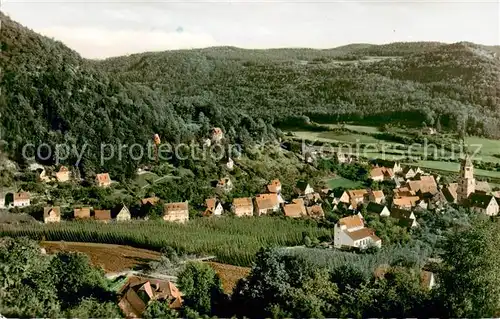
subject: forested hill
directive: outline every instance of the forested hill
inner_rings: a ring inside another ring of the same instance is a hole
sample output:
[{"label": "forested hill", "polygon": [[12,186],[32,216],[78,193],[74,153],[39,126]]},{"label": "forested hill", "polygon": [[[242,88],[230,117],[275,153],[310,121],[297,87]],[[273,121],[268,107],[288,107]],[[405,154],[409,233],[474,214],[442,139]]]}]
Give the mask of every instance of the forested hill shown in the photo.
[{"label": "forested hill", "polygon": [[[79,151],[86,145],[85,154],[81,167],[84,174],[90,175],[108,170],[114,178],[133,175],[138,162],[132,160],[126,151],[123,160],[109,161],[102,168],[100,164],[100,144],[105,143],[118,145],[139,143],[145,145],[156,132],[167,142],[187,142],[202,136],[207,136],[211,127],[221,127],[230,138],[238,141],[261,138],[275,135],[273,127],[235,107],[223,108],[217,102],[216,93],[198,91],[174,98],[169,92],[123,80],[93,67],[76,53],[61,43],[40,35],[20,25],[1,13],[1,44],[0,67],[2,71],[0,100],[2,139],[6,141],[3,149],[21,161],[22,147],[27,143],[54,145],[60,143],[75,145]],[[68,163],[76,163],[76,156],[68,158]]]},{"label": "forested hill", "polygon": [[498,47],[488,47],[465,42],[452,44],[429,42],[415,42],[381,45],[355,44],[327,50],[296,49],[245,50],[232,47],[218,47],[195,50],[185,50],[138,54],[96,62],[98,66],[125,80],[143,83],[162,90],[174,96],[201,96],[212,99],[213,103],[225,107],[236,107],[252,114],[281,121],[291,116],[307,115],[319,121],[350,120],[369,122],[380,124],[397,119],[415,125],[435,125],[454,130],[466,130],[470,133],[500,137],[499,123],[500,93],[499,89],[500,61],[497,55]]},{"label": "forested hill", "polygon": [[355,44],[327,50],[298,49],[245,50],[232,47],[223,47],[138,54],[99,61],[86,60],[59,42],[42,36],[20,25],[1,13],[1,45],[0,66],[2,70],[0,106],[3,138],[7,143],[4,149],[14,155],[20,155],[22,146],[27,143],[67,143],[82,148],[85,143],[87,148],[81,167],[86,175],[108,170],[114,176],[131,176],[138,163],[126,157],[120,161],[109,161],[101,168],[99,157],[101,143],[125,144],[146,143],[157,132],[163,141],[180,142],[205,137],[212,126],[221,127],[232,141],[246,142],[276,135],[274,124],[306,115],[317,121],[350,120],[377,124],[403,122],[418,126],[423,123],[492,136],[500,136],[499,60],[492,48],[467,43],[447,44],[422,42],[381,45]]}]

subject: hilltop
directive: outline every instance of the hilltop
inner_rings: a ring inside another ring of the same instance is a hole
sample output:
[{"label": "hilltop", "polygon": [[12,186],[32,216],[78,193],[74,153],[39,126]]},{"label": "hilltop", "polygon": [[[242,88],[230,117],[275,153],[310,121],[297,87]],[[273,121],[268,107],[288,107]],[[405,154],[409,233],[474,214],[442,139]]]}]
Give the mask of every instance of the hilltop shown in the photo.
[{"label": "hilltop", "polygon": [[96,66],[122,79],[158,88],[173,97],[202,95],[225,107],[237,107],[253,115],[280,122],[306,115],[318,121],[332,122],[341,120],[383,125],[390,116],[392,122],[397,121],[414,126],[435,125],[454,131],[465,131],[469,133],[498,137],[500,94],[497,90],[500,72],[500,61],[498,57],[498,47],[488,47],[465,42],[450,44],[431,42],[414,42],[382,45],[356,44],[326,50],[296,49],[249,50],[230,47],[217,47],[202,49],[142,53],[95,62]]},{"label": "hilltop", "polygon": [[19,156],[25,143],[67,143],[79,148],[87,144],[87,152],[81,164],[83,176],[105,169],[116,176],[132,176],[140,162],[134,161],[126,154],[122,161],[108,161],[102,169],[99,159],[99,143],[146,144],[156,132],[162,137],[162,141],[176,143],[200,139],[207,135],[212,127],[221,127],[229,140],[247,144],[265,138],[273,139],[280,132],[275,128],[281,124],[303,122],[306,116],[318,122],[347,121],[380,125],[390,122],[420,127],[424,123],[448,130],[495,137],[500,137],[500,94],[499,90],[500,62],[497,55],[498,48],[466,43],[447,44],[431,42],[395,43],[385,45],[355,44],[327,50],[293,49],[247,50],[233,47],[217,47],[202,49],[143,53],[97,61],[87,60],[60,42],[41,36],[1,14],[2,53],[0,64],[2,71],[0,107],[5,111],[1,119],[5,152]]}]

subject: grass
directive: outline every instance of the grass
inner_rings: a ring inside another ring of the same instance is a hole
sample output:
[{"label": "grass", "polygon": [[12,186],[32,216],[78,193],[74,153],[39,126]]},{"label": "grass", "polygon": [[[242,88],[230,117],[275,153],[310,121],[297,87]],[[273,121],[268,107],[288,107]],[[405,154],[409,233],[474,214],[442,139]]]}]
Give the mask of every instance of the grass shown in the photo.
[{"label": "grass", "polygon": [[147,186],[151,184],[151,181],[153,181],[159,178],[160,177],[156,174],[151,172],[147,172],[136,176],[136,178],[134,182],[140,187],[144,187]]},{"label": "grass", "polygon": [[[378,128],[376,127],[371,126],[353,125],[345,125],[344,127],[347,129],[354,131],[365,133],[373,134],[374,133],[378,133],[380,132]],[[342,126],[338,124],[325,124],[324,126],[334,129],[340,129]]]},{"label": "grass", "polygon": [[[467,145],[471,145],[470,149],[473,150],[477,147],[473,146],[479,145],[481,146],[480,153],[482,155],[489,155],[491,156],[495,154],[500,154],[500,140],[496,140],[478,137],[467,137],[465,141]],[[496,160],[499,161],[498,157]]]},{"label": "grass", "polygon": [[348,189],[354,189],[362,187],[364,185],[360,182],[356,181],[354,181],[341,177],[337,177],[335,178],[329,179],[327,182],[328,186],[333,189],[335,188],[342,187]]},{"label": "grass", "polygon": [[181,253],[200,255],[215,255],[220,262],[242,266],[249,266],[254,260],[256,252],[262,247],[296,246],[302,244],[304,234],[312,238],[332,239],[330,229],[319,227],[316,222],[307,220],[292,220],[284,218],[265,217],[253,218],[224,218],[199,218],[185,224],[169,223],[161,221],[134,221],[126,223],[112,223],[106,224],[95,222],[64,222],[55,224],[7,225],[0,225],[0,236],[26,236],[36,240],[99,243],[122,245],[129,245],[134,247],[151,249],[157,251],[164,247],[169,246]]},{"label": "grass", "polygon": [[[420,161],[417,163],[408,163],[408,165],[413,166],[418,166],[422,168],[426,168],[439,170],[453,172],[458,173],[460,165],[459,163],[451,162],[429,161]],[[500,178],[500,172],[477,169],[474,169],[474,174],[480,176],[496,178]]]},{"label": "grass", "polygon": [[331,131],[320,132],[304,131],[294,131],[293,133],[296,138],[329,143],[375,143],[373,144],[384,142],[371,136],[367,135],[346,133],[339,133]]}]

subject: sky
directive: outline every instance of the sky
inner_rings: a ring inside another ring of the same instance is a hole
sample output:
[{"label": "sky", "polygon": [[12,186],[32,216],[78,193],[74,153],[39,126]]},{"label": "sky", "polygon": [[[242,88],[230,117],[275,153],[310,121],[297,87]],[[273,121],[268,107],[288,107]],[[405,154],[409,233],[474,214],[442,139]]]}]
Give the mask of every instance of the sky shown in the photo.
[{"label": "sky", "polygon": [[247,48],[309,47],[316,48],[330,48],[351,43],[367,43],[380,44],[401,41],[437,41],[449,43],[463,41],[492,45],[500,45],[500,9],[499,0],[480,1],[426,1],[422,0],[358,1],[345,0],[341,1],[321,0],[317,1],[293,0],[248,0],[244,1],[230,0],[196,0],[179,1],[168,0],[144,1],[93,0],[89,1],[63,0],[42,1],[38,0],[1,0],[1,10],[13,19],[37,32],[61,41],[87,58],[102,58],[148,51],[197,48],[225,45]]}]

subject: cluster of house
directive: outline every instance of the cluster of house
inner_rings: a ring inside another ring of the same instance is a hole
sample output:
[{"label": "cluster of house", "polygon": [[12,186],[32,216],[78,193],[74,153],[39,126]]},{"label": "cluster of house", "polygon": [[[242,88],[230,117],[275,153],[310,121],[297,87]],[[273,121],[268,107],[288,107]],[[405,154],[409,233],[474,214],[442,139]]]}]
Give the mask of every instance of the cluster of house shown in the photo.
[{"label": "cluster of house", "polygon": [[335,227],[335,247],[364,247],[368,245],[380,246],[381,242],[370,229],[364,228],[363,217],[359,212],[361,207],[366,207],[366,213],[378,215],[384,217],[391,217],[399,220],[400,225],[407,227],[418,227],[415,212],[422,210],[440,210],[445,204],[452,203],[458,204],[469,208],[476,212],[492,216],[498,215],[500,208],[500,192],[493,192],[487,182],[476,181],[474,177],[472,160],[468,156],[461,161],[458,182],[445,185],[439,185],[440,177],[436,175],[428,174],[419,168],[414,169],[410,167],[402,168],[399,163],[392,162],[383,166],[375,165],[370,172],[370,178],[375,181],[393,181],[397,184],[388,200],[383,192],[367,189],[348,190],[331,194],[331,202],[334,210],[342,208],[351,211],[353,215],[340,220]]},{"label": "cluster of house", "polygon": [[[267,215],[273,213],[277,213],[282,210],[285,216],[293,218],[309,217],[318,218],[324,217],[324,212],[321,205],[322,199],[319,193],[316,193],[312,187],[305,182],[298,182],[295,190],[298,197],[294,199],[289,203],[286,204],[281,194],[282,186],[280,180],[276,179],[270,182],[266,187],[266,192],[259,194],[254,197],[248,197],[234,198],[230,208],[233,214],[238,217]],[[206,209],[203,216],[221,216],[224,210],[221,202],[214,198],[206,199]],[[225,178],[218,181],[217,187],[222,190],[229,191],[233,188],[230,178]]]},{"label": "cluster of house", "polygon": [[183,303],[182,295],[176,285],[170,281],[166,281],[132,276],[127,279],[127,281],[118,292],[120,299],[118,305],[126,318],[141,318],[143,313],[151,302],[158,301],[168,303],[169,309],[180,309]]},{"label": "cluster of house", "polygon": [[[129,210],[125,205],[117,213],[115,216],[112,216],[112,210],[95,210],[91,207],[84,207],[74,208],[74,214],[73,216],[75,220],[81,220],[92,219],[100,221],[107,222],[114,220],[121,222],[122,221],[127,221],[131,219],[131,214]],[[48,206],[44,208],[43,219],[45,223],[57,223],[61,221],[61,210],[60,206]]]}]

